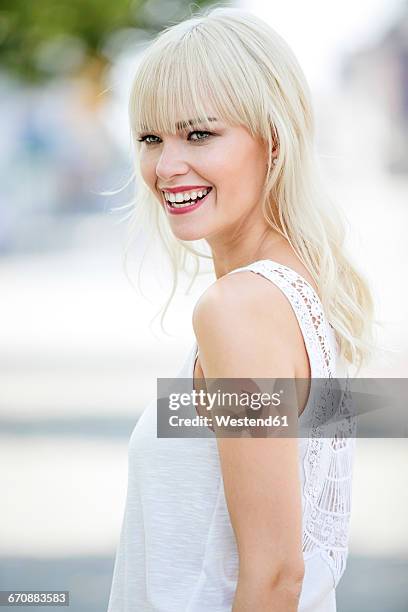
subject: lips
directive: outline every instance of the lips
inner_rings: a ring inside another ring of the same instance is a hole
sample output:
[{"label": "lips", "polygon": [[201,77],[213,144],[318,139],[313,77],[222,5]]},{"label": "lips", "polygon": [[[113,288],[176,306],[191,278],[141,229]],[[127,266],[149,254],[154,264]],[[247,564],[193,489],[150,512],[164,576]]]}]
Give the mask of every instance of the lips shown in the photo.
[{"label": "lips", "polygon": [[195,190],[197,191],[211,188],[211,186],[209,185],[189,185],[185,186],[182,186],[171,188],[160,187],[162,191],[167,191],[171,193],[187,192],[190,191]]},{"label": "lips", "polygon": [[205,202],[212,191],[212,187],[207,194],[201,199],[196,200],[189,205],[184,207],[174,207],[164,198],[166,208],[170,214],[183,214],[194,211],[201,206]]}]

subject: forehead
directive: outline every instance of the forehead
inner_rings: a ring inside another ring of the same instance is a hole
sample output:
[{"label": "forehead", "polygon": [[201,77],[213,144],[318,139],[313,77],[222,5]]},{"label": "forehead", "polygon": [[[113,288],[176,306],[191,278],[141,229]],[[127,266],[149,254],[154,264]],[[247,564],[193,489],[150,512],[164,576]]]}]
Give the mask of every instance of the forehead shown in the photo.
[{"label": "forehead", "polygon": [[131,122],[135,130],[139,132],[149,131],[173,134],[200,126],[205,126],[209,130],[213,129],[220,121],[227,118],[222,108],[218,108],[208,99],[189,100],[189,94],[183,96],[178,92],[167,91],[162,93],[154,91],[151,82],[148,87],[144,88],[138,98],[131,100],[130,110]]},{"label": "forehead", "polygon": [[197,127],[206,127],[210,129],[220,125],[221,120],[214,116],[203,116],[201,117],[196,117],[189,119],[176,121],[170,124],[174,126],[171,130],[168,125],[164,125],[160,120],[158,121],[151,118],[149,122],[145,121],[142,121],[140,126],[137,131],[146,132],[146,131],[159,132],[163,131],[163,134],[167,132],[171,133],[172,131],[177,132],[185,131]]},{"label": "forehead", "polygon": [[185,129],[189,127],[193,127],[197,125],[201,125],[205,123],[207,121],[211,123],[215,122],[216,123],[220,121],[215,117],[213,116],[208,116],[203,118],[198,117],[193,119],[189,119],[182,121],[180,121],[176,122],[176,128],[177,130],[181,130]]}]

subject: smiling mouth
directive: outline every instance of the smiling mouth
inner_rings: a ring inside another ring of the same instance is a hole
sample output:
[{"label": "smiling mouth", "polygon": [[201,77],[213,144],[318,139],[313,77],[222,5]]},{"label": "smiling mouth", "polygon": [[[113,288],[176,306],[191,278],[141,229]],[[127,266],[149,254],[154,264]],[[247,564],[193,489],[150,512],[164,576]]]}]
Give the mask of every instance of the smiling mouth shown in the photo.
[{"label": "smiling mouth", "polygon": [[166,206],[168,207],[169,211],[174,212],[186,212],[193,209],[197,208],[207,197],[212,191],[212,186],[204,196],[198,197],[196,199],[184,202],[170,202],[164,198]]}]

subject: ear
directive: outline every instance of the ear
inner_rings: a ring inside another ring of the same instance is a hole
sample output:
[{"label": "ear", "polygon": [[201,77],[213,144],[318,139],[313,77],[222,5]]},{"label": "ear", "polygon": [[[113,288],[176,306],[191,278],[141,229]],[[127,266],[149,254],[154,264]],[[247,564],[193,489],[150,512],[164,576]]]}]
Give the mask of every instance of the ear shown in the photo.
[{"label": "ear", "polygon": [[[279,144],[278,139],[276,134],[274,133],[272,136],[272,161],[278,157],[279,153]],[[267,140],[263,140],[264,150],[264,154],[265,166],[267,169],[268,165],[269,149],[269,144]]]}]

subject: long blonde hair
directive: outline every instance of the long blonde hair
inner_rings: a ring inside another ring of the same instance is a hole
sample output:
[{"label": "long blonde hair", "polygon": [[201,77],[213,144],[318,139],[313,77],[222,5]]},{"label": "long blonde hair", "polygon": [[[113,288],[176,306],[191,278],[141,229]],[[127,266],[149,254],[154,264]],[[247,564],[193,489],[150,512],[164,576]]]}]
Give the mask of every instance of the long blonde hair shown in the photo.
[{"label": "long blonde hair", "polygon": [[[374,354],[374,303],[367,281],[345,253],[345,219],[326,192],[314,143],[314,121],[309,88],[299,63],[288,45],[272,27],[248,11],[229,7],[213,7],[182,22],[167,27],[144,49],[134,77],[129,104],[129,113],[135,151],[136,196],[130,204],[128,249],[137,229],[147,229],[159,235],[172,265],[173,287],[162,314],[161,323],[177,288],[180,271],[188,269],[188,262],[193,263],[192,283],[200,271],[200,258],[211,256],[198,251],[195,246],[176,238],[170,229],[165,212],[140,175],[138,156],[140,143],[133,137],[135,133],[144,131],[176,134],[177,121],[199,116],[207,129],[211,130],[202,101],[204,95],[219,118],[230,125],[245,125],[253,136],[261,136],[269,145],[269,159],[262,199],[263,215],[272,228],[285,237],[316,282],[318,293],[327,316],[335,331],[340,354],[349,364],[360,368]],[[279,152],[277,164],[272,165],[272,150],[278,144]],[[275,218],[272,202],[277,206],[279,219]]]}]

